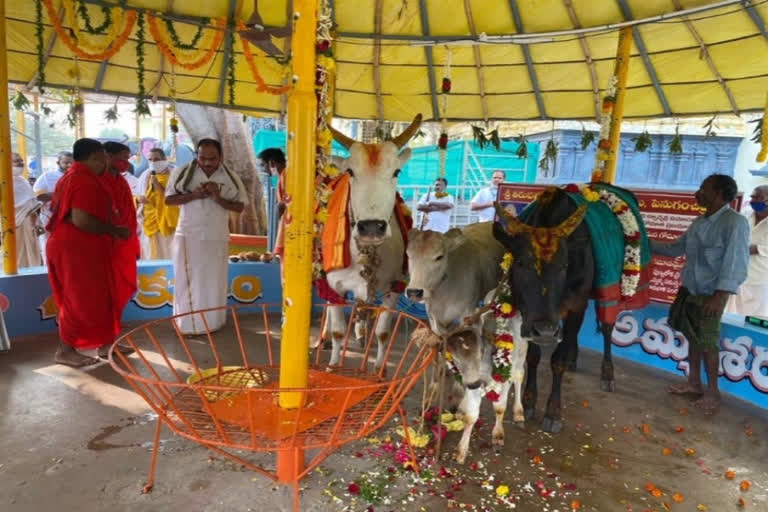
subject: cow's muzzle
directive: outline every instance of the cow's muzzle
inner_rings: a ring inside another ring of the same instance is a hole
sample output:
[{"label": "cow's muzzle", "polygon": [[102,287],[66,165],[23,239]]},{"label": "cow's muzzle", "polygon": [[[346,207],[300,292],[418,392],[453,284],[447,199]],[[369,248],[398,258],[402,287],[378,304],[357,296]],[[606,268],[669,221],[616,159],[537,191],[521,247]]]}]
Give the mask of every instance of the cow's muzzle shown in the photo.
[{"label": "cow's muzzle", "polygon": [[415,301],[419,301],[423,300],[424,296],[424,289],[407,288],[406,291],[406,295],[409,300]]},{"label": "cow's muzzle", "polygon": [[386,235],[388,224],[386,221],[380,220],[361,220],[356,223],[358,238],[365,243],[380,243]]},{"label": "cow's muzzle", "polygon": [[521,332],[522,336],[529,338],[535,343],[539,345],[552,345],[560,342],[562,335],[562,331],[560,322],[544,321],[536,321],[523,325]]}]

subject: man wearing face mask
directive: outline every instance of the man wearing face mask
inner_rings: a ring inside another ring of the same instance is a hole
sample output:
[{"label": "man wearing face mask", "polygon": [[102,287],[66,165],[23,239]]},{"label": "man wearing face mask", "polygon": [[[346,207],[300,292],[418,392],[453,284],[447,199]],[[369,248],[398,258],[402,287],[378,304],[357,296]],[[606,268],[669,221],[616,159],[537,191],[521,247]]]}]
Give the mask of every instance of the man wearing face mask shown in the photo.
[{"label": "man wearing face mask", "polygon": [[[226,307],[228,279],[229,212],[243,212],[247,198],[247,192],[240,178],[224,165],[221,142],[206,138],[197,143],[197,158],[185,166],[172,171],[165,190],[165,203],[169,206],[179,206],[180,212],[171,251],[174,269],[174,291],[173,314],[178,315],[211,308]],[[226,323],[226,310],[205,312],[205,323],[200,315],[195,314],[182,316],[175,320],[180,331],[187,335],[206,334],[206,322],[209,331],[216,331]]]},{"label": "man wearing face mask", "polygon": [[277,194],[277,205],[279,218],[277,232],[275,239],[274,252],[277,256],[282,257],[284,250],[284,224],[282,216],[286,208],[285,197],[285,178],[286,158],[284,152],[279,148],[267,148],[259,153],[258,157],[261,161],[264,168],[270,175],[278,177]]},{"label": "man wearing face mask", "polygon": [[493,204],[497,199],[498,188],[500,184],[504,182],[505,176],[504,171],[497,170],[493,172],[490,186],[480,190],[471,201],[471,210],[478,213],[478,222],[486,222],[493,221],[495,216],[495,210]]},{"label": "man wearing face mask", "polygon": [[[43,205],[40,214],[40,222],[42,226],[47,225],[51,218],[52,214],[50,207],[54,191],[58,182],[66,173],[74,161],[72,153],[68,151],[63,151],[58,154],[57,169],[43,173],[35,182],[33,190],[37,198]],[[46,230],[38,239],[43,262],[44,265],[46,261],[46,246],[48,238],[48,234]]]},{"label": "man wearing face mask", "polygon": [[161,148],[153,148],[148,153],[149,168],[141,175],[137,189],[139,195],[137,200],[139,204],[139,222],[141,229],[140,239],[142,259],[171,259],[171,246],[179,215],[179,207],[165,205],[165,192],[170,176],[171,168],[164,152]]},{"label": "man wearing face mask", "polygon": [[[128,227],[131,235],[125,239],[114,239],[114,258],[116,279],[116,299],[123,307],[128,303],[135,293],[137,288],[137,261],[140,256],[140,250],[137,229],[138,225],[133,193],[129,182],[124,175],[130,171],[130,149],[123,144],[109,141],[104,144],[107,162],[105,171],[99,178],[104,184],[110,195],[111,203],[116,224]],[[132,175],[130,177],[136,180]]]},{"label": "man wearing face mask", "polygon": [[42,261],[37,239],[37,216],[40,209],[40,204],[36,199],[31,185],[23,176],[25,168],[24,161],[18,153],[12,153],[13,184],[16,234],[17,266],[21,268],[41,265]]},{"label": "man wearing face mask", "polygon": [[756,187],[752,193],[750,204],[752,212],[747,218],[751,229],[749,251],[749,263],[746,280],[739,289],[738,294],[731,296],[726,311],[746,316],[758,317],[768,320],[768,221],[764,220],[768,217],[768,185]]}]

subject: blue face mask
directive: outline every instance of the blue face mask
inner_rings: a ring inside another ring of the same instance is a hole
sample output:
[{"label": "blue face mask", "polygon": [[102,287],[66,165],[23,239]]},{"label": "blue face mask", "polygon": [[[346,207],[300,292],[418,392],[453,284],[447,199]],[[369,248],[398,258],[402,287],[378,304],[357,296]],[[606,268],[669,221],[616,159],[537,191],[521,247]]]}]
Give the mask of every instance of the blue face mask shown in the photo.
[{"label": "blue face mask", "polygon": [[750,201],[750,205],[754,212],[760,212],[765,211],[767,207],[768,209],[768,204],[765,202]]}]

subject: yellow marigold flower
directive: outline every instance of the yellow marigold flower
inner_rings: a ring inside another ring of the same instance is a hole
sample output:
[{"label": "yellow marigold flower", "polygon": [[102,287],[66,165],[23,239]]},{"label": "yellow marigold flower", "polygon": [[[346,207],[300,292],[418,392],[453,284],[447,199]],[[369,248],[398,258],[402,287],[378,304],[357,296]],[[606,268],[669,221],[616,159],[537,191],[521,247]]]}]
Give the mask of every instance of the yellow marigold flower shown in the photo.
[{"label": "yellow marigold flower", "polygon": [[497,348],[502,349],[514,350],[515,345],[512,342],[498,341],[494,344]]},{"label": "yellow marigold flower", "polygon": [[321,131],[317,135],[317,144],[322,147],[326,147],[330,146],[332,139],[332,135],[330,130],[326,129]]},{"label": "yellow marigold flower", "polygon": [[337,167],[334,165],[330,164],[326,166],[325,170],[325,174],[330,177],[332,178],[338,175],[339,171]]},{"label": "yellow marigold flower", "polygon": [[501,263],[501,267],[504,271],[508,270],[511,266],[513,262],[513,257],[512,253],[508,252],[504,254],[504,256]]},{"label": "yellow marigold flower", "polygon": [[511,304],[507,303],[503,303],[500,309],[503,314],[511,314],[513,310],[513,308]]},{"label": "yellow marigold flower", "polygon": [[446,351],[444,356],[447,362],[448,361],[452,361],[453,359],[452,353],[448,351]]},{"label": "yellow marigold flower", "polygon": [[324,223],[326,222],[328,218],[328,214],[327,210],[324,208],[317,212],[316,218],[319,222]]},{"label": "yellow marigold flower", "polygon": [[638,265],[626,264],[623,266],[623,270],[629,270],[640,271],[641,269],[642,268]]},{"label": "yellow marigold flower", "polygon": [[447,424],[453,421],[454,419],[454,415],[450,412],[445,412],[441,414],[441,416],[440,420],[442,424]]},{"label": "yellow marigold flower", "polygon": [[509,487],[505,485],[501,485],[496,488],[496,495],[500,497],[504,497],[508,495],[510,491]]},{"label": "yellow marigold flower", "polygon": [[609,160],[610,156],[609,153],[602,151],[600,151],[598,155],[598,160],[606,161]]},{"label": "yellow marigold flower", "polygon": [[446,429],[447,431],[452,432],[459,431],[463,430],[465,426],[463,421],[459,419],[446,424],[445,423]]}]

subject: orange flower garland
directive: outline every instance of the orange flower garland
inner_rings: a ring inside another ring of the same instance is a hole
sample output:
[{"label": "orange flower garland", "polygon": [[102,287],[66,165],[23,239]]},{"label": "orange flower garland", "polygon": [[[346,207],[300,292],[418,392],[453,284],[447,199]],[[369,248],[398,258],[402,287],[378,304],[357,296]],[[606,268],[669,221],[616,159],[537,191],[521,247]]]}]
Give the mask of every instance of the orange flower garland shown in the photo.
[{"label": "orange flower garland", "polygon": [[[214,21],[215,33],[212,38],[212,42],[209,47],[207,42],[210,36],[206,36],[205,44],[201,43],[200,47],[206,49],[197,51],[193,60],[182,62],[179,56],[183,54],[183,50],[175,48],[159,25],[157,16],[147,14],[147,19],[149,23],[150,32],[158,47],[163,54],[173,65],[181,67],[188,70],[195,70],[209,63],[221,45],[224,37],[224,32],[227,22],[225,18],[216,18]],[[202,57],[198,57],[203,50],[205,52]]]},{"label": "orange flower garland", "polygon": [[78,57],[83,59],[99,61],[108,60],[116,54],[124,45],[132,31],[137,18],[137,13],[134,11],[127,11],[125,18],[125,25],[121,34],[112,42],[108,49],[98,53],[90,53],[85,51],[80,48],[77,42],[72,40],[67,30],[64,29],[51,0],[43,0],[50,20],[58,36],[65,45]]},{"label": "orange flower garland", "polygon": [[[273,87],[268,85],[260,74],[256,65],[253,54],[251,50],[249,42],[245,39],[241,37],[241,42],[243,47],[243,51],[246,61],[257,84],[257,92],[265,92],[272,95],[280,95],[288,92],[291,88],[290,84],[278,87]],[[245,31],[247,29],[243,23],[239,22],[237,27],[238,31]]]},{"label": "orange flower garland", "polygon": [[66,14],[68,23],[73,33],[78,45],[85,51],[97,53],[103,53],[119,35],[123,20],[123,9],[116,7],[110,9],[111,18],[112,22],[107,33],[104,37],[103,44],[99,44],[95,43],[90,40],[91,35],[86,31],[81,31],[79,26],[77,10],[73,0],[64,0],[63,4]]}]

